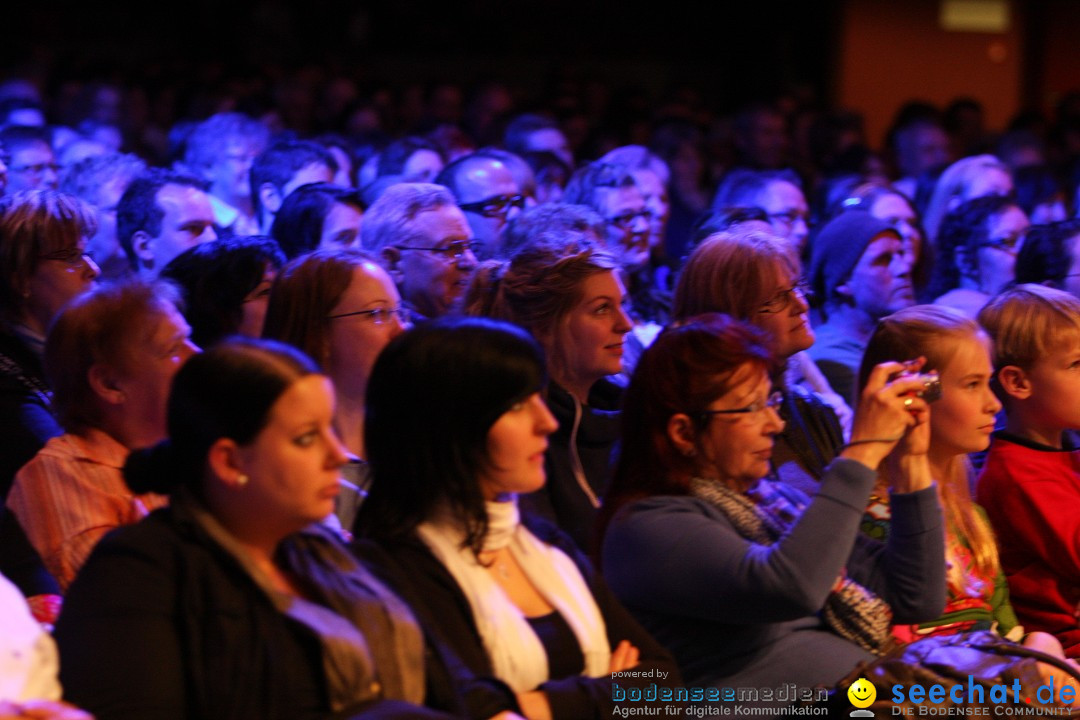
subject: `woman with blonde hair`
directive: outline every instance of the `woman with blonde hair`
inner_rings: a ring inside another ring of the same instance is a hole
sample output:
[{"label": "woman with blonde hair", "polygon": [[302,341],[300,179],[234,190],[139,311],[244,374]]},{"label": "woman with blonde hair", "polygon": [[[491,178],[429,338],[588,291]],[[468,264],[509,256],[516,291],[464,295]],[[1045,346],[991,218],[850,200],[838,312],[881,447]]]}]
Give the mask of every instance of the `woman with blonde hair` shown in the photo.
[{"label": "woman with blonde hair", "polygon": [[[1040,631],[1025,634],[1009,601],[1009,588],[1000,563],[995,538],[984,510],[973,501],[970,490],[974,476],[969,454],[987,449],[997,413],[1002,406],[992,389],[991,339],[979,325],[956,310],[934,304],[909,307],[881,320],[869,342],[860,371],[860,388],[865,387],[875,367],[883,362],[925,359],[921,372],[936,372],[940,380],[940,399],[933,400],[928,459],[944,514],[947,600],[942,616],[928,622],[893,626],[893,636],[906,643],[924,636],[990,629],[1009,639],[1063,658],[1062,645],[1051,635]],[[884,542],[890,531],[891,510],[886,490],[894,480],[889,475],[897,464],[885,462],[880,466],[878,480],[863,520],[863,531]],[[1072,678],[1050,665],[1041,664],[1043,675],[1072,683]]]},{"label": "woman with blonde hair", "polygon": [[585,550],[591,545],[595,514],[610,477],[611,455],[617,438],[623,385],[615,376],[623,372],[624,338],[633,325],[624,308],[625,289],[619,275],[617,261],[597,245],[584,240],[567,243],[537,242],[524,246],[510,261],[484,263],[477,270],[465,300],[466,314],[510,321],[528,330],[543,348],[551,382],[545,398],[559,424],[546,455],[547,483],[540,492],[523,497],[523,505],[555,522]]}]

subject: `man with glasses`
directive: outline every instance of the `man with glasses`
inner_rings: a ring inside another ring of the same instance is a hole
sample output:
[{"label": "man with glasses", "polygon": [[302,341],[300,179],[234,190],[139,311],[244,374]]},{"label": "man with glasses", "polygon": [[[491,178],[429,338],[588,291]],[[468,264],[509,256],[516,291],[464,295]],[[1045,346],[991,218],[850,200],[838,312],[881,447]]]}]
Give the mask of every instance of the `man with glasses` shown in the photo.
[{"label": "man with glasses", "polygon": [[6,194],[13,194],[20,191],[43,188],[54,189],[58,188],[58,165],[45,128],[24,126],[9,126],[0,132],[0,143],[7,153],[2,159],[7,167],[7,181]]},{"label": "man with glasses", "polygon": [[366,211],[361,229],[361,243],[365,249],[378,255],[396,283],[404,304],[412,311],[416,322],[458,312],[460,302],[477,263],[476,252],[478,248],[468,221],[448,189],[440,185],[424,183],[399,183],[388,188]]},{"label": "man with glasses", "polygon": [[808,238],[808,205],[799,183],[798,177],[791,171],[759,171],[740,169],[729,173],[720,184],[713,202],[713,211],[720,211],[735,207],[759,208],[765,212],[774,234],[790,243],[799,255],[803,254]]},{"label": "man with glasses", "polygon": [[824,226],[815,239],[810,269],[810,279],[814,291],[824,302],[825,323],[814,328],[816,340],[808,352],[831,386],[850,406],[855,407],[856,379],[863,352],[876,324],[881,318],[915,304],[911,273],[914,260],[910,245],[888,221],[877,219],[864,210],[852,210],[839,215]]},{"label": "man with glasses", "polygon": [[627,168],[609,163],[595,162],[576,171],[564,191],[563,202],[588,206],[594,210],[605,220],[605,242],[609,251],[617,257],[625,270],[633,274],[649,265],[650,245],[649,240],[652,216],[646,206],[645,199],[632,173]]},{"label": "man with glasses", "polygon": [[480,245],[480,255],[485,258],[503,258],[502,245],[508,221],[513,219],[524,208],[525,199],[509,168],[499,159],[475,153],[461,158],[449,164],[439,173],[436,182],[447,187],[453,194],[458,206],[463,212],[476,240]]}]

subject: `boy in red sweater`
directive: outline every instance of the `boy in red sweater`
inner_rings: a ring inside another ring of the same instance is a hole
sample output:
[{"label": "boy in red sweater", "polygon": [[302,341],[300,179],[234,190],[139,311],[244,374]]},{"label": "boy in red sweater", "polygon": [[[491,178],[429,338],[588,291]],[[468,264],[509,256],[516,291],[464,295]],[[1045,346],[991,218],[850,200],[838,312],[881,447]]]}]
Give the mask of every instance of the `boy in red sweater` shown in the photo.
[{"label": "boy in red sweater", "polygon": [[1080,453],[1066,431],[1080,429],[1080,300],[1068,293],[1039,285],[1023,284],[999,294],[984,307],[977,318],[994,341],[995,388],[1007,414],[1005,430],[995,433],[977,488],[977,501],[985,508],[997,537],[1002,567],[1008,579],[1013,607],[1027,630],[1042,630],[1057,636],[1069,657],[1080,657]]}]

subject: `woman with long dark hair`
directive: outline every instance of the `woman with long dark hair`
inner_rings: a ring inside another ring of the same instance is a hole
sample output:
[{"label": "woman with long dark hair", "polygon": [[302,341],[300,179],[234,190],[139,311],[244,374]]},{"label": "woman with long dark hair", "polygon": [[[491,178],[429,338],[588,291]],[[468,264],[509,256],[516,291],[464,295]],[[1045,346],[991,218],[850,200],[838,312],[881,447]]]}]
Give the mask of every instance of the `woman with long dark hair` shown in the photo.
[{"label": "woman with long dark hair", "polygon": [[517,494],[537,491],[545,482],[544,455],[556,423],[541,397],[547,376],[539,345],[520,328],[485,319],[439,319],[392,340],[376,362],[367,398],[366,448],[375,479],[355,528],[371,540],[358,546],[365,557],[383,569],[386,578],[457,651],[474,674],[497,677],[514,692],[510,697],[528,718],[571,718],[611,716],[613,673],[637,669],[637,677],[616,680],[623,686],[650,683],[674,670],[669,656],[632,620],[567,536],[547,523],[518,510]]}]

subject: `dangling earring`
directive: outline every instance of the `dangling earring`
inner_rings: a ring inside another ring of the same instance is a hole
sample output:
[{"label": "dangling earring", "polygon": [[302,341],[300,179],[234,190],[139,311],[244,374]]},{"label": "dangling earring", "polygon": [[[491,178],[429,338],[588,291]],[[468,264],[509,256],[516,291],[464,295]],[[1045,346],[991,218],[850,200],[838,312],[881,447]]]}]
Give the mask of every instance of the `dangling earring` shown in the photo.
[{"label": "dangling earring", "polygon": [[240,487],[246,486],[250,479],[246,474],[239,474],[236,478],[235,483]]}]

